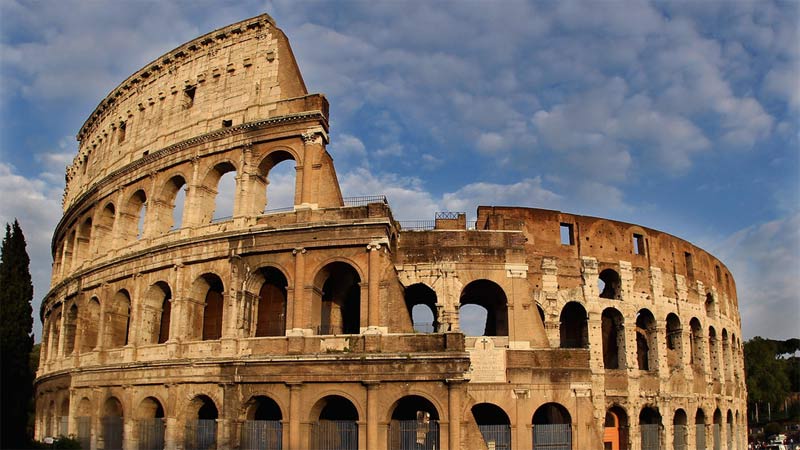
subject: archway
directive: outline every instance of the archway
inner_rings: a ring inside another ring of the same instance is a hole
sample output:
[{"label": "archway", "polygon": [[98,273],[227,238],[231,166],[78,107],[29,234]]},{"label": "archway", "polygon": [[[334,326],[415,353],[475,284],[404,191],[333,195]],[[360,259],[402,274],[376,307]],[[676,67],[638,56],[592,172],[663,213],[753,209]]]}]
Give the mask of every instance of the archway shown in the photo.
[{"label": "archway", "polygon": [[136,425],[138,429],[138,450],[160,450],[164,448],[165,425],[166,426],[164,410],[159,400],[153,397],[146,397],[140,404],[136,412]]},{"label": "archway", "polygon": [[621,279],[618,273],[612,269],[606,269],[601,271],[598,277],[598,290],[600,298],[613,299],[621,299]]},{"label": "archway", "polygon": [[480,403],[473,406],[471,410],[474,419],[477,424],[486,445],[497,450],[511,450],[511,428],[510,419],[503,409],[493,404],[487,403]]},{"label": "archway", "polygon": [[661,450],[661,431],[662,423],[661,416],[655,408],[651,407],[644,407],[639,416],[639,423],[641,442],[641,450]]},{"label": "archway", "polygon": [[224,301],[223,297],[224,287],[220,277],[214,274],[204,274],[195,284],[198,297],[203,299],[203,307],[201,327],[202,333],[201,340],[213,340],[220,339],[222,335],[224,308]]},{"label": "archway", "polygon": [[127,290],[123,289],[116,293],[112,300],[107,312],[106,327],[106,348],[112,349],[122,347],[128,344],[128,338],[130,323],[130,315],[131,301],[130,296]]},{"label": "archway", "polygon": [[263,277],[264,281],[259,292],[259,297],[256,308],[256,322],[255,337],[272,336],[284,336],[286,328],[287,290],[288,283],[282,272],[274,268],[269,267],[261,270],[260,273]]},{"label": "archway", "polygon": [[245,419],[242,423],[240,442],[240,449],[245,450],[282,450],[282,413],[278,404],[270,398],[265,396],[254,396],[245,405]]},{"label": "archway", "polygon": [[140,339],[142,344],[148,344],[163,343],[167,341],[169,337],[169,332],[171,312],[171,290],[169,286],[166,282],[160,281],[151,286],[146,293],[142,306],[140,334]]},{"label": "archway", "polygon": [[676,409],[673,419],[673,450],[688,450],[688,436],[687,415],[683,409]]},{"label": "archway", "polygon": [[98,329],[100,322],[100,304],[97,297],[92,297],[86,304],[86,308],[83,308],[83,312],[79,317],[81,324],[82,334],[80,342],[80,352],[83,353],[94,350],[98,342]]},{"label": "archway", "polygon": [[690,353],[690,362],[695,372],[702,371],[704,366],[704,352],[703,348],[704,336],[700,321],[696,318],[692,318],[690,321],[691,344]]},{"label": "archway", "polygon": [[437,409],[429,400],[417,395],[409,395],[396,402],[393,409],[389,429],[389,450],[439,450],[439,417]]},{"label": "archway", "polygon": [[603,311],[601,327],[603,351],[603,360],[605,369],[624,369],[626,366],[625,353],[625,344],[624,321],[621,313],[614,308],[608,308]]},{"label": "archway", "polygon": [[203,450],[216,449],[217,439],[217,428],[218,410],[212,399],[205,395],[197,395],[191,402],[189,406],[189,414],[187,415],[185,435],[185,450]]},{"label": "archway", "polygon": [[361,314],[361,293],[360,278],[355,269],[345,262],[334,262],[325,266],[315,277],[315,286],[322,293],[316,297],[314,308],[319,311],[318,334],[322,335],[345,334],[360,334]]},{"label": "archway", "polygon": [[101,421],[103,448],[105,450],[122,450],[123,446],[124,432],[123,421],[123,410],[120,401],[114,397],[110,397],[104,402],[103,415]]},{"label": "archway", "polygon": [[628,419],[627,414],[623,408],[619,406],[613,406],[607,410],[605,417],[604,430],[604,436],[603,440],[605,449],[610,450],[627,450],[628,446],[628,438],[627,434],[628,426]]},{"label": "archway", "polygon": [[[463,312],[465,306],[470,305],[476,305],[486,310],[484,330],[482,335],[487,336],[508,336],[508,313],[507,298],[502,288],[497,284],[486,279],[473,281],[466,285],[462,291],[460,298],[460,304]],[[469,329],[468,324],[464,323],[470,319],[462,312],[460,315],[461,329],[465,330]]]},{"label": "archway", "polygon": [[346,398],[336,395],[330,395],[319,400],[311,411],[315,421],[311,426],[311,448],[317,450],[358,450],[358,424],[359,416],[356,407]]},{"label": "archway", "polygon": [[69,397],[65,397],[61,402],[59,408],[58,415],[59,413],[59,425],[58,436],[68,436],[69,410],[70,402]]},{"label": "archway", "polygon": [[265,213],[292,210],[296,202],[296,163],[292,155],[288,152],[280,150],[271,152],[259,165],[259,174],[264,178],[256,178],[256,183],[260,184],[255,190],[263,193],[261,204],[262,209]]},{"label": "archway", "polygon": [[673,313],[667,314],[666,323],[667,351],[667,358],[668,366],[673,367],[682,367],[682,331],[679,317]]},{"label": "archway", "polygon": [[706,422],[705,415],[702,409],[698,408],[696,412],[695,421],[695,450],[704,450],[706,447]]},{"label": "archway", "polygon": [[108,203],[99,214],[98,219],[94,224],[94,230],[92,234],[92,246],[96,254],[103,255],[113,246],[113,230],[116,218],[116,210],[113,203]]},{"label": "archway", "polygon": [[93,409],[89,398],[83,397],[78,404],[76,420],[77,424],[77,440],[81,443],[81,448],[86,449],[90,448],[92,422],[92,415]]},{"label": "archway", "polygon": [[405,304],[411,318],[412,324],[415,332],[439,332],[439,327],[437,305],[437,297],[435,291],[425,284],[418,283],[405,288],[404,293]]},{"label": "archway", "polygon": [[557,403],[548,403],[539,407],[534,414],[532,419],[533,427],[533,450],[572,450],[572,433],[571,418],[569,413],[565,407]]},{"label": "archway", "polygon": [[726,427],[726,437],[727,449],[733,449],[733,437],[734,433],[733,426],[733,415],[731,410],[728,410],[727,414]]},{"label": "archway", "polygon": [[713,437],[714,441],[713,446],[714,450],[721,450],[722,444],[721,434],[722,422],[722,416],[721,411],[717,408],[713,415]]},{"label": "archway", "polygon": [[588,317],[585,308],[578,302],[571,301],[566,304],[562,310],[560,317],[560,348],[588,348]]},{"label": "archway", "polygon": [[65,323],[64,336],[65,340],[64,345],[64,352],[65,356],[71,355],[75,350],[76,335],[78,318],[78,307],[74,302],[67,312]]},{"label": "archway", "polygon": [[637,313],[636,327],[637,361],[639,370],[649,371],[653,371],[657,370],[658,360],[658,352],[656,332],[656,322],[652,313],[647,309],[642,309]]}]

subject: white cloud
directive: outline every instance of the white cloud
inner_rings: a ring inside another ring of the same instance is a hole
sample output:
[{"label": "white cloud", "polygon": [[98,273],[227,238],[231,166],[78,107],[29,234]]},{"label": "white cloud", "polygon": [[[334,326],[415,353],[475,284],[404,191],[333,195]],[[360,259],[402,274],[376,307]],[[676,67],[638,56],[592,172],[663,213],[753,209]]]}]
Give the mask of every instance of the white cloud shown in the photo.
[{"label": "white cloud", "polygon": [[448,211],[456,211],[467,212],[468,216],[473,216],[479,205],[494,206],[506,205],[545,208],[556,208],[561,199],[559,195],[542,187],[542,182],[540,177],[525,179],[519,182],[510,184],[500,184],[480,182],[468,184],[451,193],[445,193],[442,197],[442,204]]}]

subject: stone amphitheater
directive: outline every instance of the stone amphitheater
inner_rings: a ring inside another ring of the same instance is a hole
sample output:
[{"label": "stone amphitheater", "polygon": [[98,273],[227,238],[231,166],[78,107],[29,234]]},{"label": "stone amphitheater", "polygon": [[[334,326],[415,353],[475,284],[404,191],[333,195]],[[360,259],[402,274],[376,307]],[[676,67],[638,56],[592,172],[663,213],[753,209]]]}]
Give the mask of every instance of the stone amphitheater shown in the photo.
[{"label": "stone amphitheater", "polygon": [[[727,266],[704,250],[666,233],[632,224],[541,209],[481,206],[473,223],[462,213],[441,213],[427,223],[396,222],[384,196],[342,197],[328,145],[328,103],[324,95],[308,93],[286,36],[269,16],[261,15],[206,34],[165,54],[130,76],[102,100],[78,133],[79,153],[68,168],[62,218],[53,235],[52,287],[42,302],[43,340],[36,382],[36,439],[71,434],[87,449],[540,449],[561,450],[742,449],[746,447],[746,395],[736,287]],[[271,209],[270,171],[284,161],[294,167],[293,206]],[[469,308],[486,320],[479,333],[466,333],[461,320]],[[231,193],[218,188],[224,176],[236,181]],[[227,217],[219,215],[223,204],[232,205]]]}]

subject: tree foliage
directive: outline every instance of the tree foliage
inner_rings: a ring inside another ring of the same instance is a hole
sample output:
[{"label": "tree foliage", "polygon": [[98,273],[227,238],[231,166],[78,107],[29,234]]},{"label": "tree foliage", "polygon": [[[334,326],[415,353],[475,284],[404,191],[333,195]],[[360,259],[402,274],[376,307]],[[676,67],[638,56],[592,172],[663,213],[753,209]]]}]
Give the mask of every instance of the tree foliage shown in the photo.
[{"label": "tree foliage", "polygon": [[22,448],[27,445],[26,424],[27,420],[26,409],[32,395],[32,386],[33,376],[29,362],[34,337],[31,333],[33,322],[31,302],[33,295],[33,287],[29,267],[30,260],[26,250],[26,242],[22,231],[16,219],[13,225],[6,225],[6,232],[0,248],[0,370],[1,424],[0,445],[4,448]]},{"label": "tree foliage", "polygon": [[790,392],[800,392],[800,358],[793,355],[800,350],[800,339],[789,339],[784,341],[765,339],[761,337],[755,337],[744,343],[744,352],[746,379],[748,394],[748,402],[750,406],[771,404],[775,410],[782,405]]}]

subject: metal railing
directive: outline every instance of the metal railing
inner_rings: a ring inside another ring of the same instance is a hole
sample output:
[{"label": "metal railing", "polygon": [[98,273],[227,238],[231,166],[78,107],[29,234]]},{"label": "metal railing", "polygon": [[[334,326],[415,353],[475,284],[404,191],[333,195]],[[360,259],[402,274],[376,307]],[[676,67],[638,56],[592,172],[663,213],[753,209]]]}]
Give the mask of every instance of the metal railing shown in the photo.
[{"label": "metal railing", "polygon": [[278,420],[247,420],[243,422],[241,432],[241,450],[282,450],[282,423]]},{"label": "metal railing", "polygon": [[674,425],[673,432],[673,450],[689,450],[688,435],[688,427],[685,425]]},{"label": "metal railing", "polygon": [[164,450],[165,422],[164,418],[151,418],[149,419],[142,419],[138,421],[139,435],[139,439],[138,450]]},{"label": "metal railing", "polygon": [[311,448],[314,450],[358,450],[358,427],[356,421],[345,421],[321,420],[311,425]]},{"label": "metal railing", "polygon": [[572,428],[570,424],[535,424],[533,427],[533,450],[572,450]]},{"label": "metal railing", "polygon": [[402,230],[417,231],[427,231],[435,229],[435,220],[412,220],[410,221],[398,221]]},{"label": "metal railing", "polygon": [[714,450],[721,450],[722,443],[721,440],[721,425],[715,423],[713,426],[713,437],[714,441],[713,446]]},{"label": "metal railing", "polygon": [[101,419],[102,429],[103,432],[104,450],[122,450],[123,446],[123,418],[118,416],[106,416]]},{"label": "metal railing", "polygon": [[701,450],[706,448],[706,427],[704,423],[700,423],[695,425],[695,449],[701,449]]},{"label": "metal railing", "polygon": [[465,212],[456,212],[443,211],[439,212],[435,212],[435,219],[458,219],[460,214],[461,215],[465,215]]},{"label": "metal railing", "polygon": [[294,206],[286,206],[288,207],[273,208],[269,208],[264,210],[263,213],[264,215],[281,213],[294,211]]},{"label": "metal railing", "polygon": [[60,416],[59,431],[59,435],[62,436],[68,436],[68,425],[69,417],[67,416]]},{"label": "metal railing", "polygon": [[216,437],[217,425],[216,420],[210,419],[188,420],[186,424],[185,441],[185,450],[216,450]]},{"label": "metal railing", "polygon": [[414,322],[413,327],[414,331],[420,333],[431,333],[435,332],[435,328],[433,322]]},{"label": "metal railing", "polygon": [[225,216],[223,217],[215,217],[211,219],[211,223],[216,223],[232,220],[233,216]]},{"label": "metal railing", "polygon": [[77,425],[78,429],[77,438],[80,444],[82,449],[90,449],[91,429],[91,416],[77,416]]},{"label": "metal railing", "polygon": [[363,196],[343,197],[343,201],[345,206],[363,206],[367,205],[371,203],[376,203],[389,204],[385,195],[372,195],[370,196]]},{"label": "metal railing", "polygon": [[488,447],[497,450],[509,450],[511,447],[511,432],[510,425],[477,425]]},{"label": "metal railing", "polygon": [[416,420],[405,420],[401,421],[392,421],[389,426],[389,433],[390,439],[389,446],[389,450],[439,450],[439,422],[436,420],[431,420],[426,423],[421,423]]},{"label": "metal railing", "polygon": [[640,424],[641,446],[641,450],[662,450],[660,444],[660,430],[661,426],[658,424]]}]

